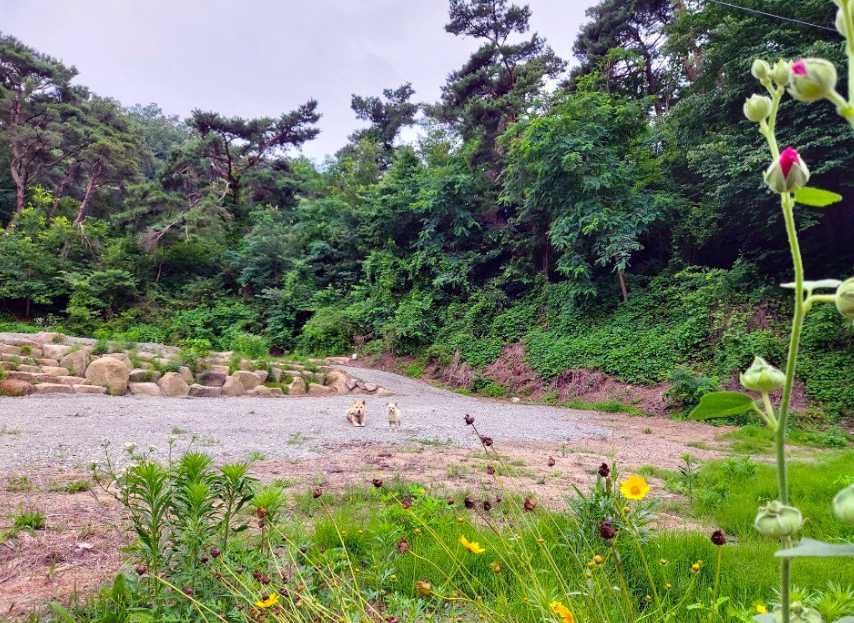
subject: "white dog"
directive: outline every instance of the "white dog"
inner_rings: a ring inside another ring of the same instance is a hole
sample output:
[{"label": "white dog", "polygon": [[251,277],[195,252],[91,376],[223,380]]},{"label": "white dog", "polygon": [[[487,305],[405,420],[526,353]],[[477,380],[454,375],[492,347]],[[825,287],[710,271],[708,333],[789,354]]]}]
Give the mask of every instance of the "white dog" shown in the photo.
[{"label": "white dog", "polygon": [[390,427],[395,427],[399,428],[401,420],[401,412],[396,402],[388,402],[387,405],[388,421]]}]

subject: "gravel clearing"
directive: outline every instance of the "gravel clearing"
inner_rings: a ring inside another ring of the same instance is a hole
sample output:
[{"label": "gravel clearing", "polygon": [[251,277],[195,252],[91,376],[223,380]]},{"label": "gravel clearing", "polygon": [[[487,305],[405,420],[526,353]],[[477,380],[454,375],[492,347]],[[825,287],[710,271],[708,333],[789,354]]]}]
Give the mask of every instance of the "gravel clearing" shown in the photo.
[{"label": "gravel clearing", "polygon": [[[115,397],[92,395],[31,396],[24,398],[0,398],[0,471],[42,467],[82,468],[104,457],[103,442],[109,441],[115,456],[128,441],[143,449],[155,446],[159,457],[165,458],[172,437],[179,452],[191,445],[214,456],[217,461],[234,461],[254,457],[272,459],[306,459],[333,451],[335,447],[356,442],[391,444],[417,441],[471,448],[478,443],[462,420],[465,413],[475,416],[481,433],[501,442],[571,442],[586,438],[608,438],[614,432],[609,428],[588,424],[588,412],[481,399],[456,394],[392,373],[361,368],[343,368],[364,381],[379,384],[395,393],[394,397],[365,397],[368,405],[367,427],[355,428],[345,422],[344,411],[358,396],[260,398],[189,398]],[[403,415],[400,430],[388,428],[385,405],[390,400],[397,401]]]}]

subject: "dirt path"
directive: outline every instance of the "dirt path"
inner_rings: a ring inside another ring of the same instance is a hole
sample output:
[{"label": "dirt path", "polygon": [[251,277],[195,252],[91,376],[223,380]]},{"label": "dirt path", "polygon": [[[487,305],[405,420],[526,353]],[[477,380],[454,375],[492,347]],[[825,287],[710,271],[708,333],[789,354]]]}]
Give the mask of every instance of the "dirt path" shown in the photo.
[{"label": "dirt path", "polygon": [[[384,417],[384,398],[368,397],[369,425],[359,430],[346,424],[343,413],[354,397],[184,399],[84,396],[0,399],[0,507],[0,530],[7,528],[17,511],[35,509],[46,515],[46,529],[0,542],[0,617],[20,615],[52,598],[66,598],[75,591],[87,593],[118,570],[127,533],[120,507],[108,496],[94,492],[65,493],[62,486],[87,477],[86,464],[103,458],[102,440],[110,440],[112,456],[121,456],[124,442],[157,446],[162,457],[173,438],[177,453],[191,446],[211,454],[220,462],[254,458],[253,473],[264,481],[276,480],[294,492],[320,483],[329,490],[368,483],[372,478],[403,478],[427,483],[435,491],[466,491],[475,496],[488,495],[494,484],[486,474],[487,460],[463,415],[475,415],[480,432],[493,438],[504,463],[502,487],[534,493],[544,505],[559,507],[573,484],[586,488],[600,462],[616,460],[627,469],[649,464],[674,469],[686,451],[701,459],[717,455],[719,428],[655,418],[607,414],[488,400],[463,396],[387,372],[360,369],[353,372],[363,379],[390,388],[404,415],[402,429],[390,431]],[[671,497],[660,487],[655,487],[658,497]]]}]

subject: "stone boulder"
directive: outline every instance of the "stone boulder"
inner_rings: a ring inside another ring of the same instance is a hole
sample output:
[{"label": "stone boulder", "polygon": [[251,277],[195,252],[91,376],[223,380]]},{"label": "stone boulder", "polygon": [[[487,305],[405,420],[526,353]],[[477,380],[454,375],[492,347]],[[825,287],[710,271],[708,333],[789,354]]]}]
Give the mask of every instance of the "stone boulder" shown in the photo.
[{"label": "stone boulder", "polygon": [[311,395],[327,395],[335,393],[335,390],[331,387],[323,385],[316,383],[310,383],[308,387],[308,393]]},{"label": "stone boulder", "polygon": [[335,369],[326,374],[325,383],[328,386],[332,388],[338,393],[347,393],[351,389],[348,385],[352,378],[349,374],[341,370]]},{"label": "stone boulder", "polygon": [[233,378],[237,382],[242,385],[243,389],[248,391],[262,384],[262,382],[257,375],[257,374],[250,371],[238,370],[229,378]]},{"label": "stone boulder", "polygon": [[189,391],[189,386],[179,372],[167,372],[156,382],[161,391],[162,395],[170,397],[183,397],[188,395]]},{"label": "stone boulder", "polygon": [[59,365],[69,370],[71,374],[78,376],[84,375],[89,362],[89,353],[85,350],[78,350],[67,354],[59,360]]},{"label": "stone boulder", "polygon": [[146,383],[144,382],[154,383],[159,380],[160,376],[159,372],[152,370],[140,368],[135,368],[130,371],[129,376],[129,381],[133,383]]},{"label": "stone boulder", "polygon": [[73,385],[85,384],[85,378],[77,376],[69,375],[63,375],[57,377],[57,381],[62,384],[74,386]]},{"label": "stone boulder", "polygon": [[[247,389],[235,375],[228,377],[222,387],[222,394],[225,396],[240,396],[246,393]],[[248,389],[255,388],[253,386]]]},{"label": "stone boulder", "polygon": [[67,376],[71,373],[67,368],[63,367],[53,366],[42,366],[42,371],[43,373],[55,376]]},{"label": "stone boulder", "polygon": [[76,394],[107,394],[107,388],[101,386],[82,384],[72,386]]},{"label": "stone boulder", "polygon": [[60,344],[46,343],[41,347],[44,357],[59,360],[71,352],[72,348],[70,345]]},{"label": "stone boulder", "polygon": [[62,394],[75,394],[75,389],[71,386],[58,383],[40,383],[34,386],[34,393],[39,394],[53,394],[57,393]]},{"label": "stone boulder", "polygon": [[307,386],[305,380],[300,376],[294,378],[288,386],[288,395],[303,395],[307,393]]},{"label": "stone boulder", "polygon": [[129,379],[129,374],[130,368],[120,359],[115,357],[106,356],[93,360],[86,369],[85,377],[90,385],[99,385],[107,388],[110,394],[117,395],[123,394],[127,391]]},{"label": "stone boulder", "polygon": [[189,389],[189,395],[193,397],[220,397],[222,394],[222,386],[209,386],[198,384],[192,384]]},{"label": "stone boulder", "polygon": [[129,390],[132,395],[152,396],[156,396],[158,397],[162,395],[159,386],[153,382],[131,382],[128,386]]},{"label": "stone boulder", "polygon": [[222,387],[225,383],[229,373],[211,369],[201,373],[198,377],[198,384],[203,386],[216,387]]},{"label": "stone boulder", "polygon": [[30,395],[34,390],[34,386],[29,382],[22,380],[10,378],[0,381],[0,396],[9,396],[14,397]]},{"label": "stone boulder", "polygon": [[267,370],[255,370],[253,373],[259,380],[261,384],[262,383],[266,382],[267,378],[268,378],[268,374]]},{"label": "stone boulder", "polygon": [[262,397],[272,397],[273,395],[272,389],[262,385],[260,385],[246,392],[250,395]]},{"label": "stone boulder", "polygon": [[180,366],[178,369],[178,373],[182,378],[188,385],[194,383],[194,376],[192,371],[189,367],[185,366]]},{"label": "stone boulder", "polygon": [[15,370],[7,373],[7,377],[8,379],[24,381],[30,383],[37,381],[37,373],[26,372]]},{"label": "stone boulder", "polygon": [[7,344],[0,344],[0,354],[4,354],[20,356],[21,350],[19,346]]},{"label": "stone boulder", "polygon": [[134,367],[129,357],[126,353],[122,352],[117,352],[113,353],[108,353],[102,356],[105,358],[111,358],[116,359],[123,362],[129,370]]}]

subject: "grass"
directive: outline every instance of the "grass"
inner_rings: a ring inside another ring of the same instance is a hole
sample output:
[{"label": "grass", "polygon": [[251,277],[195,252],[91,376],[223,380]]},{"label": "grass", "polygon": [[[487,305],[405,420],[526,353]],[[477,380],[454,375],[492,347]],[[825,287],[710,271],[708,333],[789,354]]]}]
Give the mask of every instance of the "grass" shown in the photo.
[{"label": "grass", "polygon": [[27,475],[11,475],[6,480],[5,490],[9,492],[28,492],[34,489],[34,485]]},{"label": "grass", "polygon": [[18,511],[13,517],[13,531],[18,532],[24,530],[43,530],[45,527],[45,517],[40,511],[34,510]]},{"label": "grass", "polygon": [[89,480],[82,479],[80,480],[75,480],[64,483],[53,483],[50,488],[50,491],[55,492],[59,492],[71,494],[79,493],[89,491],[92,485]]},{"label": "grass", "polygon": [[571,400],[573,401],[562,402],[559,406],[566,408],[582,410],[588,410],[612,413],[623,413],[635,416],[647,416],[648,414],[642,410],[632,405],[628,405],[617,401],[590,402],[579,400]]},{"label": "grass", "polygon": [[[748,424],[737,429],[720,435],[720,439],[731,442],[731,449],[735,452],[743,454],[756,454],[769,453],[773,451],[774,443],[773,432],[766,427],[758,424]],[[851,441],[850,435],[838,427],[833,426],[824,431],[814,431],[799,429],[794,429],[788,432],[788,444],[818,448],[845,448],[849,446]]]}]

